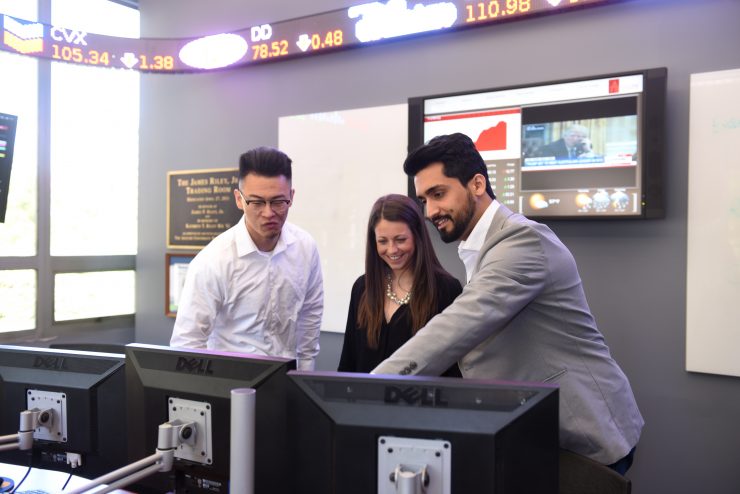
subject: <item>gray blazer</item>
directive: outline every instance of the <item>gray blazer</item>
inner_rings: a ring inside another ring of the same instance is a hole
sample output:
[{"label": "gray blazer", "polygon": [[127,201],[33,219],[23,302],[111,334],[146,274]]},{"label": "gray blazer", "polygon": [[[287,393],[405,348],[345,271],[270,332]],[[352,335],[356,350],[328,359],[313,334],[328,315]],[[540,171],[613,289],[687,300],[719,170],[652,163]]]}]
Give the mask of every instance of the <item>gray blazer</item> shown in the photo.
[{"label": "gray blazer", "polygon": [[637,443],[644,423],[627,378],[612,357],[589,309],[574,259],[569,251],[549,228],[513,212],[501,205],[495,214],[470,281],[455,301],[372,372],[378,374],[410,374],[439,375],[457,360],[464,377],[557,383],[560,389],[560,446],[604,464],[610,464],[624,457]]}]

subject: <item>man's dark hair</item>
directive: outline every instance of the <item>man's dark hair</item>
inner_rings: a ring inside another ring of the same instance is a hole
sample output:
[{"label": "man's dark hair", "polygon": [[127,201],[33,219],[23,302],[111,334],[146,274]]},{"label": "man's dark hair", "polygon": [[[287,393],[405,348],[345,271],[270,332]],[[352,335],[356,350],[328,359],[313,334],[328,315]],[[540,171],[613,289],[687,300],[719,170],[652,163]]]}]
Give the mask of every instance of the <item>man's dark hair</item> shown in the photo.
[{"label": "man's dark hair", "polygon": [[472,140],[466,135],[459,132],[447,135],[441,135],[432,139],[426,144],[421,146],[409,154],[404,163],[403,167],[406,174],[412,177],[431,164],[439,162],[443,163],[443,172],[445,176],[458,179],[465,187],[476,174],[484,175],[486,183],[486,192],[491,198],[495,198],[489,179],[486,165]]},{"label": "man's dark hair", "polygon": [[250,150],[241,155],[239,159],[239,175],[240,181],[250,173],[267,177],[285,176],[290,181],[292,177],[292,160],[283,152],[273,148],[265,147],[259,147]]}]

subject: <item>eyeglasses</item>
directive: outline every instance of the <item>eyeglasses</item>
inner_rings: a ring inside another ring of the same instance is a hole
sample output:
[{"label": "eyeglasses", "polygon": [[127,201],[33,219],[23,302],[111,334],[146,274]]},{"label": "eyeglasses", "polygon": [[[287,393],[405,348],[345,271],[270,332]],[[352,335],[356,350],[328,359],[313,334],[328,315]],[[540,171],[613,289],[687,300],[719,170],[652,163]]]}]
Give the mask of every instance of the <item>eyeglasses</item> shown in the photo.
[{"label": "eyeglasses", "polygon": [[254,212],[260,212],[269,204],[271,210],[279,214],[285,212],[291,204],[291,200],[287,199],[276,199],[272,200],[256,199],[246,199],[240,189],[236,189],[240,195],[247,208]]}]

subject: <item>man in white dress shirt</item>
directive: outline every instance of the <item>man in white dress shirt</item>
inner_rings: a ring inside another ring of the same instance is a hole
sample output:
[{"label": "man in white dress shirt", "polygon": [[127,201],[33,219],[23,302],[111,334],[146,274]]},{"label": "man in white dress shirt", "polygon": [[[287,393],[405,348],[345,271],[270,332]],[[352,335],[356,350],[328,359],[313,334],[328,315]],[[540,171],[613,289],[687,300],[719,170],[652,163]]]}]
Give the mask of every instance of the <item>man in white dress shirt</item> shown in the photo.
[{"label": "man in white dress shirt", "polygon": [[244,217],[236,225],[211,241],[190,263],[170,344],[175,347],[203,348],[281,357],[296,358],[298,370],[313,370],[319,350],[319,337],[323,306],[323,292],[321,268],[316,243],[308,233],[286,221],[293,198],[291,159],[279,150],[262,147],[243,153],[239,163],[239,188],[234,191],[237,207],[244,211]]}]

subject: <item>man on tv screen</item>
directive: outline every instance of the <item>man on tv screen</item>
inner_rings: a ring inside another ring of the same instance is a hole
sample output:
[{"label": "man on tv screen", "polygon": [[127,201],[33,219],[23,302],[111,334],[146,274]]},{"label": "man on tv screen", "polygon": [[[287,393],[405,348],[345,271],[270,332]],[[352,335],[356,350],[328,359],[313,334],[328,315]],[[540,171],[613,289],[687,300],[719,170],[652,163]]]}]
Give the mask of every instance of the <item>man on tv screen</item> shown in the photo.
[{"label": "man on tv screen", "polygon": [[589,131],[587,127],[581,125],[573,124],[566,128],[561,138],[542,147],[538,154],[543,157],[553,157],[557,159],[576,159],[580,157],[593,157],[593,151],[592,144],[589,135]]}]

